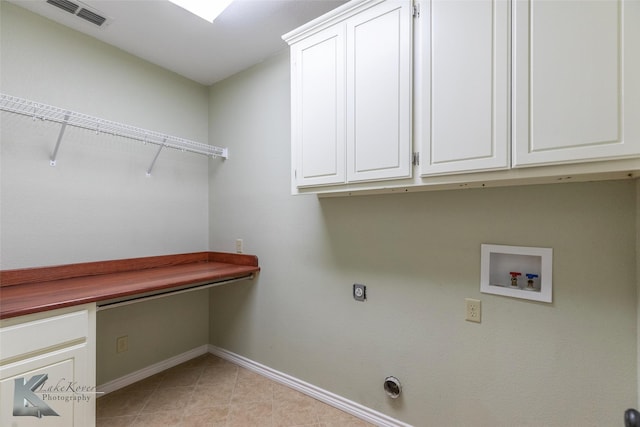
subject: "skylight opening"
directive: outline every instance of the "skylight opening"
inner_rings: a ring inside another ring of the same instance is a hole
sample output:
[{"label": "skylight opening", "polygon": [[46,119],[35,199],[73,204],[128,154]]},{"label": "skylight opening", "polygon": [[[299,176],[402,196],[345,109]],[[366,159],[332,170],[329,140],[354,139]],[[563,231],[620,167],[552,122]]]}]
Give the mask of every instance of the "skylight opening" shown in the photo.
[{"label": "skylight opening", "polygon": [[211,23],[230,5],[233,0],[169,0],[170,2]]}]

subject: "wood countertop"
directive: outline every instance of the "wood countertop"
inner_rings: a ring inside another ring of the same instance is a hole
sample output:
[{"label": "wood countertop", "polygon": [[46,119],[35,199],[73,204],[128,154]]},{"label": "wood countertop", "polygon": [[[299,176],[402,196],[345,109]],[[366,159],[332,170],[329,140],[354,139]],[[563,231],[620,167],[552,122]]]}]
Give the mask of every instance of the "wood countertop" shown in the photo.
[{"label": "wood countertop", "polygon": [[195,253],[107,261],[13,270],[0,271],[0,319],[8,318],[93,302],[100,304],[109,301],[134,298],[138,296],[150,295],[236,279],[249,279],[260,270],[257,256],[216,252],[199,252]]}]

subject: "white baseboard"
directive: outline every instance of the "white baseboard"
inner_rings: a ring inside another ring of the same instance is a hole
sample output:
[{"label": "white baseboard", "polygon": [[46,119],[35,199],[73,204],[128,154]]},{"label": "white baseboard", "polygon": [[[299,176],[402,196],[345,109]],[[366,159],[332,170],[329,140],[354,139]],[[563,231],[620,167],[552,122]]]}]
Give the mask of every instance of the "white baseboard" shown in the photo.
[{"label": "white baseboard", "polygon": [[402,422],[352,401],[288,375],[268,367],[239,355],[212,345],[208,345],[209,352],[223,359],[227,360],[300,392],[375,425],[382,427],[411,427],[411,425]]},{"label": "white baseboard", "polygon": [[108,382],[97,387],[97,392],[106,394],[127,386],[175,366],[207,353],[209,350],[209,346],[205,344],[181,354],[146,367],[142,369]]},{"label": "white baseboard", "polygon": [[388,416],[296,378],[224,349],[211,345],[204,345],[170,358],[101,385],[96,388],[98,392],[106,394],[127,386],[204,354],[208,352],[261,375],[352,415],[380,427],[411,427],[411,425],[402,422]]}]

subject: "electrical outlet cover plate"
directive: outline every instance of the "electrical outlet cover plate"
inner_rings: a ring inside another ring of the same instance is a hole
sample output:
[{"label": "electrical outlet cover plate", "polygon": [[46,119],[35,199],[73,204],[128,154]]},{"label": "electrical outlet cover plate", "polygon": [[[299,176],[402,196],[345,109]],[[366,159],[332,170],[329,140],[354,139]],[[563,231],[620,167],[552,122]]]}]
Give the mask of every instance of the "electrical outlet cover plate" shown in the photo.
[{"label": "electrical outlet cover plate", "polygon": [[466,311],[466,320],[472,322],[481,323],[481,301],[476,299],[467,298],[465,299]]},{"label": "electrical outlet cover plate", "polygon": [[129,351],[128,350],[128,336],[121,336],[116,339],[116,353],[120,353]]},{"label": "electrical outlet cover plate", "polygon": [[356,301],[365,301],[366,299],[366,286],[362,284],[354,284],[353,287],[353,296]]}]

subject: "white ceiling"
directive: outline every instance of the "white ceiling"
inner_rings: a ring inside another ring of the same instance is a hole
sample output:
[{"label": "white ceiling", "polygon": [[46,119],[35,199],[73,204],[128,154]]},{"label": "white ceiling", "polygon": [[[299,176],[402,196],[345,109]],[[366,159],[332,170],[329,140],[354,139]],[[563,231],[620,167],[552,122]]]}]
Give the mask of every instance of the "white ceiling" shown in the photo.
[{"label": "white ceiling", "polygon": [[202,84],[209,85],[257,63],[287,47],[280,36],[342,4],[347,0],[236,0],[212,24],[193,15],[165,0],[71,0],[108,18],[107,23],[99,27],[47,3],[43,0],[7,0],[12,3],[93,37]]}]

